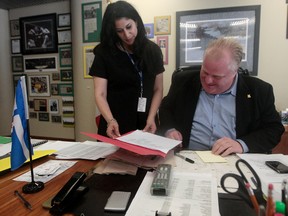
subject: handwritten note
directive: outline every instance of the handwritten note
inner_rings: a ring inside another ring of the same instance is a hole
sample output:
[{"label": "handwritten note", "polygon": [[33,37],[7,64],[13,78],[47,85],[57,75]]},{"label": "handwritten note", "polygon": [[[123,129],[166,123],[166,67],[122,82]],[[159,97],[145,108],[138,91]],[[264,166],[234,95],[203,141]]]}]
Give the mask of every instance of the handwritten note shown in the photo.
[{"label": "handwritten note", "polygon": [[223,163],[227,162],[225,158],[221,157],[222,156],[212,154],[212,152],[210,151],[195,151],[197,155],[201,158],[203,162],[210,163]]}]

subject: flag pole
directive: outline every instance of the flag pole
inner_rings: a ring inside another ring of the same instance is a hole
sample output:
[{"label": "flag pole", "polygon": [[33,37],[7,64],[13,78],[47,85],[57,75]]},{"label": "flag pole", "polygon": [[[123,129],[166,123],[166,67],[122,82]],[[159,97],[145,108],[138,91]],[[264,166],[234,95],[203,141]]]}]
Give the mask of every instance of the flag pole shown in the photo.
[{"label": "flag pole", "polygon": [[[32,161],[33,161],[32,157],[33,147],[31,143],[30,132],[30,126],[29,122],[28,109],[26,114],[27,114],[26,118],[27,126],[28,139],[29,153],[29,160],[31,175],[31,182],[23,186],[22,189],[23,193],[29,194],[38,192],[44,189],[44,183],[40,181],[36,181],[35,183],[34,176],[33,165]],[[25,84],[25,91],[26,89],[25,99],[28,106],[28,94],[26,86],[27,86],[26,78],[24,76]]]}]

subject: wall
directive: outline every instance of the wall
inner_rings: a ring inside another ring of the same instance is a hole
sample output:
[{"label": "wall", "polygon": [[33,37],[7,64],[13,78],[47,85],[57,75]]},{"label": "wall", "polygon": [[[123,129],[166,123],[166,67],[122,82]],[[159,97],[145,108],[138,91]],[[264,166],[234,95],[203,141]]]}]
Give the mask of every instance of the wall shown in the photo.
[{"label": "wall", "polygon": [[[52,138],[64,139],[73,140],[75,139],[75,133],[73,127],[64,127],[62,123],[51,123],[51,114],[49,122],[39,121],[38,119],[30,118],[30,132],[31,136],[45,137]],[[41,5],[14,9],[9,11],[9,20],[19,19],[21,17],[27,17],[44,14],[55,13],[57,18],[57,14],[70,13],[70,2],[68,1],[63,1]],[[62,96],[52,96],[50,97],[29,97],[30,100],[37,99],[47,99],[47,108],[49,108],[49,99],[58,99],[59,109],[59,114],[62,115],[63,120],[62,109]],[[58,53],[51,53],[49,54],[41,54],[29,55],[29,57],[43,57],[47,56],[56,55],[57,57],[58,71],[59,73],[61,68],[60,69],[59,57]],[[50,84],[52,83],[56,84],[61,82],[56,81],[52,81],[52,72],[31,72],[27,75],[50,75]],[[10,57],[8,61],[10,63]],[[11,113],[12,115],[12,107],[11,109]],[[31,108],[30,111],[34,111]],[[10,123],[11,121],[11,116],[10,117]],[[61,83],[64,84],[62,81]]]}]

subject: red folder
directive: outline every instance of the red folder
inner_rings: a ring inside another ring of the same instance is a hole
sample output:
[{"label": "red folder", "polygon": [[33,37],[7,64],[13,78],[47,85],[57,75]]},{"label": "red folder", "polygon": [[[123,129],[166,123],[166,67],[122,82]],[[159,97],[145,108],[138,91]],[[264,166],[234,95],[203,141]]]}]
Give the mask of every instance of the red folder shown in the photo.
[{"label": "red folder", "polygon": [[112,144],[129,151],[142,155],[155,155],[163,157],[167,156],[166,155],[165,153],[158,150],[155,150],[139,146],[129,143],[121,141],[116,139],[112,139],[101,135],[97,134],[82,132],[80,133],[98,140]]}]

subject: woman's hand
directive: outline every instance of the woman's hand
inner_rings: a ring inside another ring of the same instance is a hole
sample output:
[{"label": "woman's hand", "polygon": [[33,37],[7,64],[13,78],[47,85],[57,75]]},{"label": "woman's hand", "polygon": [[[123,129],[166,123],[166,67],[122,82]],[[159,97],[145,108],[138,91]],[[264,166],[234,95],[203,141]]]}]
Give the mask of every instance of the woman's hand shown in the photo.
[{"label": "woman's hand", "polygon": [[106,133],[109,137],[114,139],[120,136],[119,127],[119,126],[116,120],[113,118],[114,119],[110,119],[107,123],[107,128]]},{"label": "woman's hand", "polygon": [[144,129],[142,130],[145,132],[153,133],[154,134],[156,132],[157,128],[154,120],[147,120],[146,123],[146,125]]}]

